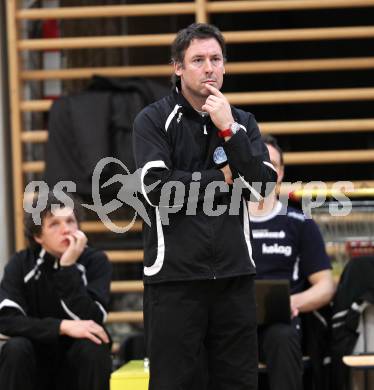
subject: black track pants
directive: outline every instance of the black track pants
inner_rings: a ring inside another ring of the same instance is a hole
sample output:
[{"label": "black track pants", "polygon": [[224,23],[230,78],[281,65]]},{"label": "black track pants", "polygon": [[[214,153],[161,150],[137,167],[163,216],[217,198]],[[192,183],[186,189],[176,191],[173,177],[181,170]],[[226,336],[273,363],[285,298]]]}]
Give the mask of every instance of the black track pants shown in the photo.
[{"label": "black track pants", "polygon": [[303,387],[302,382],[303,371],[302,352],[300,342],[300,336],[293,325],[283,324],[275,324],[259,330],[259,342],[260,360],[267,364],[267,371],[269,386],[270,390],[302,390]]},{"label": "black track pants", "polygon": [[52,389],[65,390],[109,390],[109,381],[111,370],[111,362],[109,345],[97,345],[87,339],[68,339],[56,345],[34,343],[24,337],[12,337],[2,348],[0,355],[0,389],[13,390],[48,390]]},{"label": "black track pants", "polygon": [[145,286],[144,303],[145,324],[147,353],[150,359],[150,390],[202,390],[206,388],[204,382],[208,382],[208,390],[257,390],[257,330],[255,317],[254,286],[253,276],[238,277],[216,280],[162,283]]}]

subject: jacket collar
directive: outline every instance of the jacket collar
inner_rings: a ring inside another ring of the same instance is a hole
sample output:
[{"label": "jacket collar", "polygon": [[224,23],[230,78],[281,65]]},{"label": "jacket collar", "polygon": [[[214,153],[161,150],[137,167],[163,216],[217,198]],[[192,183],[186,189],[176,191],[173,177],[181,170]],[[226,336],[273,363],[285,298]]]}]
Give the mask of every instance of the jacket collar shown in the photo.
[{"label": "jacket collar", "polygon": [[[180,86],[175,86],[173,93],[175,99],[177,103],[181,108],[181,109],[184,115],[185,114],[191,115],[192,118],[195,119],[200,122],[204,123],[211,122],[210,117],[210,116],[203,118],[191,105],[183,95],[181,92]],[[235,121],[239,120],[235,111],[234,106],[230,105],[232,112],[233,117]]]},{"label": "jacket collar", "polygon": [[209,115],[208,115],[204,117],[203,116],[199,114],[199,112],[194,109],[188,101],[183,95],[178,87],[175,87],[174,92],[173,90],[174,97],[177,103],[180,107],[180,109],[183,113],[183,115],[186,115],[191,119],[203,125],[207,125],[207,124],[211,123],[211,120]]},{"label": "jacket collar", "polygon": [[184,96],[181,91],[178,87],[175,87],[174,94],[177,104],[181,107],[184,113],[191,113],[198,114],[196,110],[195,110]]}]

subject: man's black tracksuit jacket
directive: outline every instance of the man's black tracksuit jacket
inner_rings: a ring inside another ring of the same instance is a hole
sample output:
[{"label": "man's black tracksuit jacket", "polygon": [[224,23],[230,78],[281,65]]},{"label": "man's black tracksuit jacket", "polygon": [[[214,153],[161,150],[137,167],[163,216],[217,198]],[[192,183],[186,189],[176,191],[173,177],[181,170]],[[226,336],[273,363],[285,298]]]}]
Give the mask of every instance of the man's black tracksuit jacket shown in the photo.
[{"label": "man's black tracksuit jacket", "polygon": [[[241,129],[226,142],[218,136],[218,131],[208,115],[204,116],[194,110],[177,88],[172,94],[146,107],[135,119],[133,137],[135,157],[137,168],[141,170],[142,191],[151,225],[144,224],[144,282],[148,283],[226,278],[255,273],[255,265],[252,257],[251,236],[246,202],[250,194],[248,185],[252,185],[261,195],[275,186],[277,175],[269,160],[267,148],[261,140],[260,132],[253,115],[232,106],[232,113],[235,121],[241,125]],[[224,183],[224,176],[213,160],[214,153],[219,146],[223,147],[230,167],[239,184],[229,188],[215,188],[214,182]],[[184,190],[171,191],[170,208],[167,223],[162,223],[162,216],[165,211],[165,196],[175,180],[184,186]],[[244,188],[238,202],[231,202],[232,195],[240,186]],[[207,189],[214,201],[214,207],[208,207],[207,198],[204,205],[204,196]],[[206,208],[218,211],[216,216],[207,216]],[[197,196],[188,196],[194,189],[199,186]],[[221,214],[222,205],[225,209]]]}]

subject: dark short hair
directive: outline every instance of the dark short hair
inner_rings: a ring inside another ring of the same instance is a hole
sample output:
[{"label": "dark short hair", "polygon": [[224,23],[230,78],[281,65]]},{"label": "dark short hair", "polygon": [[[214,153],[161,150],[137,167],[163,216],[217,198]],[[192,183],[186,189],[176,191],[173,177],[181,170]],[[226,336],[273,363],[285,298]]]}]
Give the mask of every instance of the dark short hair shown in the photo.
[{"label": "dark short hair", "polygon": [[[68,206],[65,202],[55,196],[53,192],[36,193],[31,202],[33,207],[37,207],[36,206],[39,201],[43,206],[45,203],[45,207],[40,212],[40,224],[34,220],[34,214],[29,212],[25,212],[24,217],[24,230],[25,236],[31,248],[36,248],[39,244],[35,241],[34,237],[40,235],[42,231],[42,227],[44,219],[48,216],[52,214],[52,205],[58,205],[62,207]],[[70,194],[62,193],[61,194],[71,199],[73,206],[73,211],[78,224],[81,222],[83,215],[83,209],[81,205],[80,201],[77,197]]]},{"label": "dark short hair", "polygon": [[[214,38],[219,44],[221,48],[224,60],[226,59],[226,46],[224,38],[220,30],[215,26],[210,24],[202,23],[194,23],[179,31],[176,36],[172,44],[171,49],[171,61],[173,64],[178,63],[183,63],[186,50],[187,50],[193,40],[196,39],[200,40]],[[176,84],[180,77],[173,75],[172,79],[174,84]]]},{"label": "dark short hair", "polygon": [[269,134],[264,134],[266,135],[262,135],[262,141],[266,144],[271,146],[278,151],[278,152],[280,156],[280,162],[283,167],[284,163],[283,151],[279,145],[275,137]]}]

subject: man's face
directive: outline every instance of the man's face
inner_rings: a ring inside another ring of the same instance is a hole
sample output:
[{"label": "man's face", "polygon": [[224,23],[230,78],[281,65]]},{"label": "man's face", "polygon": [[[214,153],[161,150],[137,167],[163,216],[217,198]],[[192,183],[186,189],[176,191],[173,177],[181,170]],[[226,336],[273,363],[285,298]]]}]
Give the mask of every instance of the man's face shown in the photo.
[{"label": "man's face", "polygon": [[70,236],[78,230],[78,223],[72,209],[68,207],[58,209],[54,214],[47,214],[42,221],[41,233],[38,236],[34,236],[35,241],[39,243],[49,253],[56,257],[61,257],[70,244],[68,237]]},{"label": "man's face", "polygon": [[282,181],[284,176],[284,165],[281,164],[281,160],[279,152],[272,146],[267,144],[266,145],[267,147],[269,152],[270,160],[277,172],[278,176],[277,182],[279,185]]},{"label": "man's face", "polygon": [[225,71],[224,66],[224,61],[221,48],[217,40],[213,38],[207,39],[195,39],[191,41],[190,45],[185,52],[184,60],[182,64],[178,63],[174,65],[175,74],[181,78],[182,92],[187,99],[200,100],[206,99],[211,94],[206,87],[207,83],[218,89],[222,88],[223,80],[223,75]]}]

